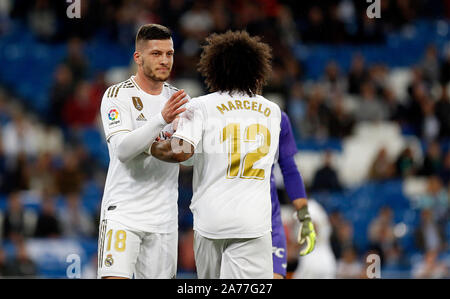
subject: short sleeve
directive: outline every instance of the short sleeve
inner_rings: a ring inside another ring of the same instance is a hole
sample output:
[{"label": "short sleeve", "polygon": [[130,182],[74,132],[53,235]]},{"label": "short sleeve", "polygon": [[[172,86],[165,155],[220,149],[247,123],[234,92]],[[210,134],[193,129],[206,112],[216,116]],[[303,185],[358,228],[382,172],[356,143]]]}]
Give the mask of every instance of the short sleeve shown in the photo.
[{"label": "short sleeve", "polygon": [[203,130],[204,117],[203,112],[202,106],[200,101],[193,99],[186,106],[186,110],[180,117],[177,129],[173,136],[174,137],[185,140],[191,144],[196,148],[197,145],[200,141],[202,136]]},{"label": "short sleeve", "polygon": [[109,96],[109,88],[105,93],[102,99],[101,108],[101,117],[105,135],[107,142],[114,135],[121,132],[131,132],[133,129],[133,124],[131,120],[131,113],[129,105],[126,101],[121,100],[120,93],[117,97]]}]

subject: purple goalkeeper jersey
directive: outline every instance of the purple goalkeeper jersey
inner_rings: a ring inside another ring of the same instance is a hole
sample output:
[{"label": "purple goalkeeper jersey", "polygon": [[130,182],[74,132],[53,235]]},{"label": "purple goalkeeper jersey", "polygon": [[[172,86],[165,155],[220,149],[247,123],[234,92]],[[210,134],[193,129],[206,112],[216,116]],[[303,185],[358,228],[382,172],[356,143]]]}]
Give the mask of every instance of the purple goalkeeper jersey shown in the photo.
[{"label": "purple goalkeeper jersey", "polygon": [[[306,198],[306,194],[303,181],[295,163],[294,157],[297,152],[297,149],[290,122],[286,113],[282,112],[281,129],[279,140],[278,164],[279,164],[283,177],[285,188],[291,201],[300,198]],[[271,185],[272,215],[272,235],[273,257],[273,268],[274,272],[285,277],[287,269],[287,259],[286,252],[287,248],[285,235],[281,217],[280,204],[278,197],[276,185],[272,166]]]},{"label": "purple goalkeeper jersey", "polygon": [[[282,111],[281,130],[279,140],[279,151],[278,162],[282,173],[286,191],[291,201],[292,201],[298,198],[306,198],[306,194],[303,181],[295,163],[294,156],[297,152],[296,144],[289,119],[286,113]],[[271,180],[271,189],[272,211],[272,229],[274,230],[280,226],[282,226],[280,211],[280,205],[274,176],[272,171]]]}]

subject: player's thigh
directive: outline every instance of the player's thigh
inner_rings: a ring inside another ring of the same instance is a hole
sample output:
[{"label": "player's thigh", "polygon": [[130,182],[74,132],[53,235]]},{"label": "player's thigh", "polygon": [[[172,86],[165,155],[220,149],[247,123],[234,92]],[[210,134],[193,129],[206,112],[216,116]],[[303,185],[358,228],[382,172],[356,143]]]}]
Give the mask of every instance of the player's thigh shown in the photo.
[{"label": "player's thigh", "polygon": [[146,233],[141,244],[140,252],[136,264],[136,273],[135,271],[136,278],[157,279],[166,279],[175,278],[177,269],[178,232],[176,231],[171,233]]},{"label": "player's thigh", "polygon": [[194,251],[196,267],[197,275],[198,279],[216,279],[220,278],[221,265],[222,261],[222,256],[224,245],[225,240],[219,240],[206,238],[202,236],[196,231],[194,231]]},{"label": "player's thigh", "polygon": [[259,238],[245,239],[233,239],[233,242],[228,245],[223,254],[220,278],[229,279],[273,279],[273,273],[272,248],[271,234],[269,233]]},{"label": "player's thigh", "polygon": [[141,237],[138,233],[130,230],[119,223],[111,220],[103,220],[100,225],[98,251],[98,277],[119,277],[132,278],[138,254],[140,249]]},{"label": "player's thigh", "polygon": [[283,226],[272,231],[272,251],[273,265],[274,273],[278,274],[286,278],[287,268],[287,248],[286,239]]}]

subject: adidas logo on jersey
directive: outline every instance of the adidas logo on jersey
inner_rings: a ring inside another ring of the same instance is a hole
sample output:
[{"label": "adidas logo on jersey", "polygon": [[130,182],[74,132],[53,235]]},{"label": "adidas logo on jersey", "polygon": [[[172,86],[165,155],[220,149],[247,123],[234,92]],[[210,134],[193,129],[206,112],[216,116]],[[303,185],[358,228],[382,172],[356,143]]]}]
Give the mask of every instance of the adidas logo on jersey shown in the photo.
[{"label": "adidas logo on jersey", "polygon": [[147,121],[147,120],[143,114],[141,113],[137,118],[136,120],[139,121]]}]

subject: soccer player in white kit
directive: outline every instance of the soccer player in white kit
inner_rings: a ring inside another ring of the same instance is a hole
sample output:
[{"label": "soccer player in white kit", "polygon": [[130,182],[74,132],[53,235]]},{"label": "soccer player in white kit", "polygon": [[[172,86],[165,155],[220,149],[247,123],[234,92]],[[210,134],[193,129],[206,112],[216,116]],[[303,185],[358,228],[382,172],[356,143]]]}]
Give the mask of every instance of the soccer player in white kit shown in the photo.
[{"label": "soccer player in white kit", "polygon": [[327,213],[323,207],[317,202],[317,201],[310,199],[312,200],[308,200],[309,211],[314,225],[317,230],[317,239],[314,251],[308,255],[300,257],[298,265],[293,275],[293,278],[306,279],[331,279],[336,278],[336,274],[337,266],[335,257],[331,247],[330,240],[331,230],[332,230]]},{"label": "soccer player in white kit", "polygon": [[272,165],[277,151],[280,131],[281,113],[280,108],[274,103],[259,95],[271,69],[270,65],[271,53],[269,46],[261,42],[258,37],[251,37],[245,32],[228,32],[224,34],[214,34],[209,37],[200,59],[199,69],[212,93],[190,100],[171,140],[156,142],[152,145],[151,152],[154,157],[169,162],[181,162],[193,156],[193,197],[190,207],[193,213],[195,234],[194,245],[195,258],[198,278],[223,278],[227,279],[244,278],[268,279],[273,278],[273,270],[271,233],[271,208],[270,181]]},{"label": "soccer player in white kit", "polygon": [[177,206],[179,165],[162,162],[151,156],[149,150],[151,145],[157,137],[170,133],[172,121],[186,109],[182,106],[187,102],[186,95],[183,90],[178,90],[165,82],[168,78],[172,68],[174,51],[170,30],[164,26],[153,24],[141,26],[137,34],[134,60],[138,67],[137,74],[125,81],[107,89],[101,102],[101,116],[109,152],[110,160],[101,207],[101,220],[99,230],[98,265],[98,278],[173,278],[176,274],[178,234],[178,211]]}]

